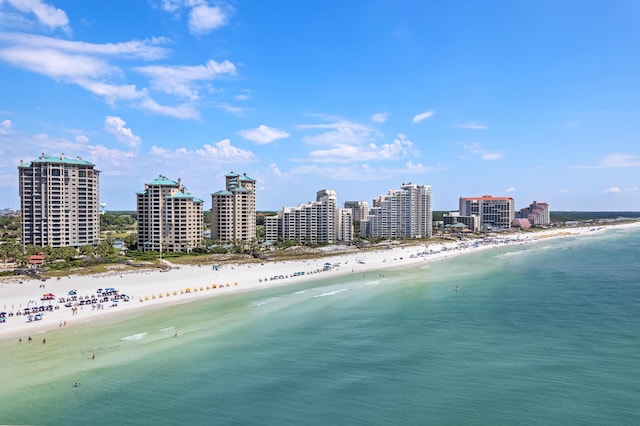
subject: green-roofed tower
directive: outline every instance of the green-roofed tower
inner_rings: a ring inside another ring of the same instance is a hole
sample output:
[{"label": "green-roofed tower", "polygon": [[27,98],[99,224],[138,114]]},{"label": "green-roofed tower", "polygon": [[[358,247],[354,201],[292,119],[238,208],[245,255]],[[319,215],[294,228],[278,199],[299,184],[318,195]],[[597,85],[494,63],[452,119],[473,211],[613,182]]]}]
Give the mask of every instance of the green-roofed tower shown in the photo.
[{"label": "green-roofed tower", "polygon": [[138,235],[138,251],[169,251],[174,252],[183,251],[188,252],[202,244],[203,232],[203,201],[188,192],[187,188],[183,186],[181,178],[175,181],[161,175],[152,181],[145,184],[144,190],[137,193]]},{"label": "green-roofed tower", "polygon": [[256,238],[256,181],[245,174],[239,174],[232,172],[225,176],[226,189],[212,193],[211,228],[211,238],[218,241],[227,242],[250,242]]},{"label": "green-roofed tower", "polygon": [[71,246],[76,247],[97,244],[100,236],[99,201],[99,172],[92,163],[79,157],[69,158],[64,155],[52,156],[43,154],[29,163],[21,161],[18,167],[19,177],[19,192],[21,207],[21,243],[41,246],[62,247]]}]

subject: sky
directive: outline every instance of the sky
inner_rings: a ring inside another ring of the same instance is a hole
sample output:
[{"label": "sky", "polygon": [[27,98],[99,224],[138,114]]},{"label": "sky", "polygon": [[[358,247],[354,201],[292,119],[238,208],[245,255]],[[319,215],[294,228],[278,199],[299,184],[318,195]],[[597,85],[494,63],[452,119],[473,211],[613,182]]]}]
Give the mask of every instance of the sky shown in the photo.
[{"label": "sky", "polygon": [[315,200],[317,190],[334,189],[340,202],[372,199],[408,183],[432,185],[433,210],[457,210],[459,198],[486,195],[513,197],[518,210],[535,201],[549,203],[551,211],[640,211],[640,24],[640,2],[633,0],[455,0],[325,0],[223,1],[201,0],[0,0],[0,207],[19,208],[17,167],[22,160],[28,163],[44,153],[88,160],[100,171],[100,200],[111,210],[136,210],[136,193],[160,174],[182,183],[210,209],[212,193],[224,188],[224,175],[243,172],[257,181],[257,210],[277,210]]}]

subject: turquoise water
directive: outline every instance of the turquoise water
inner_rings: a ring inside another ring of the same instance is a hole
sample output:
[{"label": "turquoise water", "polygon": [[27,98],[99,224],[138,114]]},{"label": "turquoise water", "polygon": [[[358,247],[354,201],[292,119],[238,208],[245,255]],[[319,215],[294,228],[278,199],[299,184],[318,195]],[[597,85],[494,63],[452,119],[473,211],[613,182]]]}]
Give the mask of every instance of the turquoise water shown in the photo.
[{"label": "turquoise water", "polygon": [[372,272],[361,275],[211,299],[119,319],[110,324],[89,323],[83,328],[58,329],[47,333],[47,344],[0,341],[0,424],[94,424],[333,425],[497,424],[540,425],[585,425],[640,424],[640,230],[610,230],[587,236],[543,241],[527,246],[495,249],[403,270]]}]

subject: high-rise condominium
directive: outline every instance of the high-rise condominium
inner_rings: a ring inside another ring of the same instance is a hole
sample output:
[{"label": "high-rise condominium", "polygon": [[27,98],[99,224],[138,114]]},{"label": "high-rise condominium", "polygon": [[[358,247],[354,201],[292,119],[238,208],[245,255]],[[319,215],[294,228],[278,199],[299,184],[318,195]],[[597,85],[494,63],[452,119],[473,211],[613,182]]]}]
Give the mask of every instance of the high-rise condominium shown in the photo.
[{"label": "high-rise condominium", "polygon": [[420,185],[408,183],[402,185],[400,189],[391,190],[373,200],[374,207],[370,209],[367,218],[361,221],[360,233],[361,237],[384,238],[432,238],[432,194],[430,185]]},{"label": "high-rise condominium", "polygon": [[256,236],[256,181],[245,174],[238,174],[232,172],[225,177],[226,188],[212,194],[211,225],[211,238],[216,241],[229,242],[249,242],[255,240]]},{"label": "high-rise condominium", "polygon": [[63,153],[59,156],[50,156],[44,154],[27,164],[21,161],[18,167],[21,222],[21,235],[22,243],[40,246],[62,247],[69,246],[76,247],[97,244],[100,236],[99,201],[99,171],[94,169],[95,165],[80,158],[67,158]]},{"label": "high-rise condominium", "polygon": [[138,251],[183,251],[187,252],[194,248],[201,246],[203,235],[203,201],[188,192],[180,179],[173,181],[162,175],[145,185],[144,191],[137,192],[138,235]]}]

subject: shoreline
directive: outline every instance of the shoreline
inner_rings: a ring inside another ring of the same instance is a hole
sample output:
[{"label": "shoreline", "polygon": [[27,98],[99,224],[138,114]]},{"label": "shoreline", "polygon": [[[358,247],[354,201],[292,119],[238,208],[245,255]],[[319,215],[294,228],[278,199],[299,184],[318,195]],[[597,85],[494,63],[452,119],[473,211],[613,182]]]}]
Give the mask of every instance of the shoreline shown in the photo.
[{"label": "shoreline", "polygon": [[[333,253],[307,260],[267,261],[263,263],[225,265],[216,270],[212,267],[196,266],[175,266],[168,271],[143,271],[132,273],[101,275],[73,275],[62,279],[42,281],[31,279],[22,282],[0,281],[0,312],[14,313],[0,324],[0,340],[32,338],[45,341],[46,332],[63,327],[80,327],[90,321],[106,321],[119,314],[138,314],[148,309],[156,309],[224,295],[310,282],[316,280],[381,270],[395,269],[438,261],[496,247],[528,244],[542,239],[580,236],[608,230],[640,227],[640,222],[632,223],[581,228],[557,229],[524,234],[520,233],[494,237],[481,242],[471,240],[451,243],[419,244],[362,252]],[[23,313],[25,308],[42,307],[52,306],[50,311],[44,310],[41,320],[28,322],[29,315],[17,315],[18,310]],[[117,303],[112,301],[113,295],[96,297],[96,290],[114,288],[119,296],[128,295],[129,301],[120,298]],[[45,293],[52,293],[56,297],[49,301],[40,300]],[[76,289],[76,300],[71,300],[69,293]],[[90,299],[86,304],[81,304],[85,298]],[[332,267],[325,268],[326,263]]]}]

